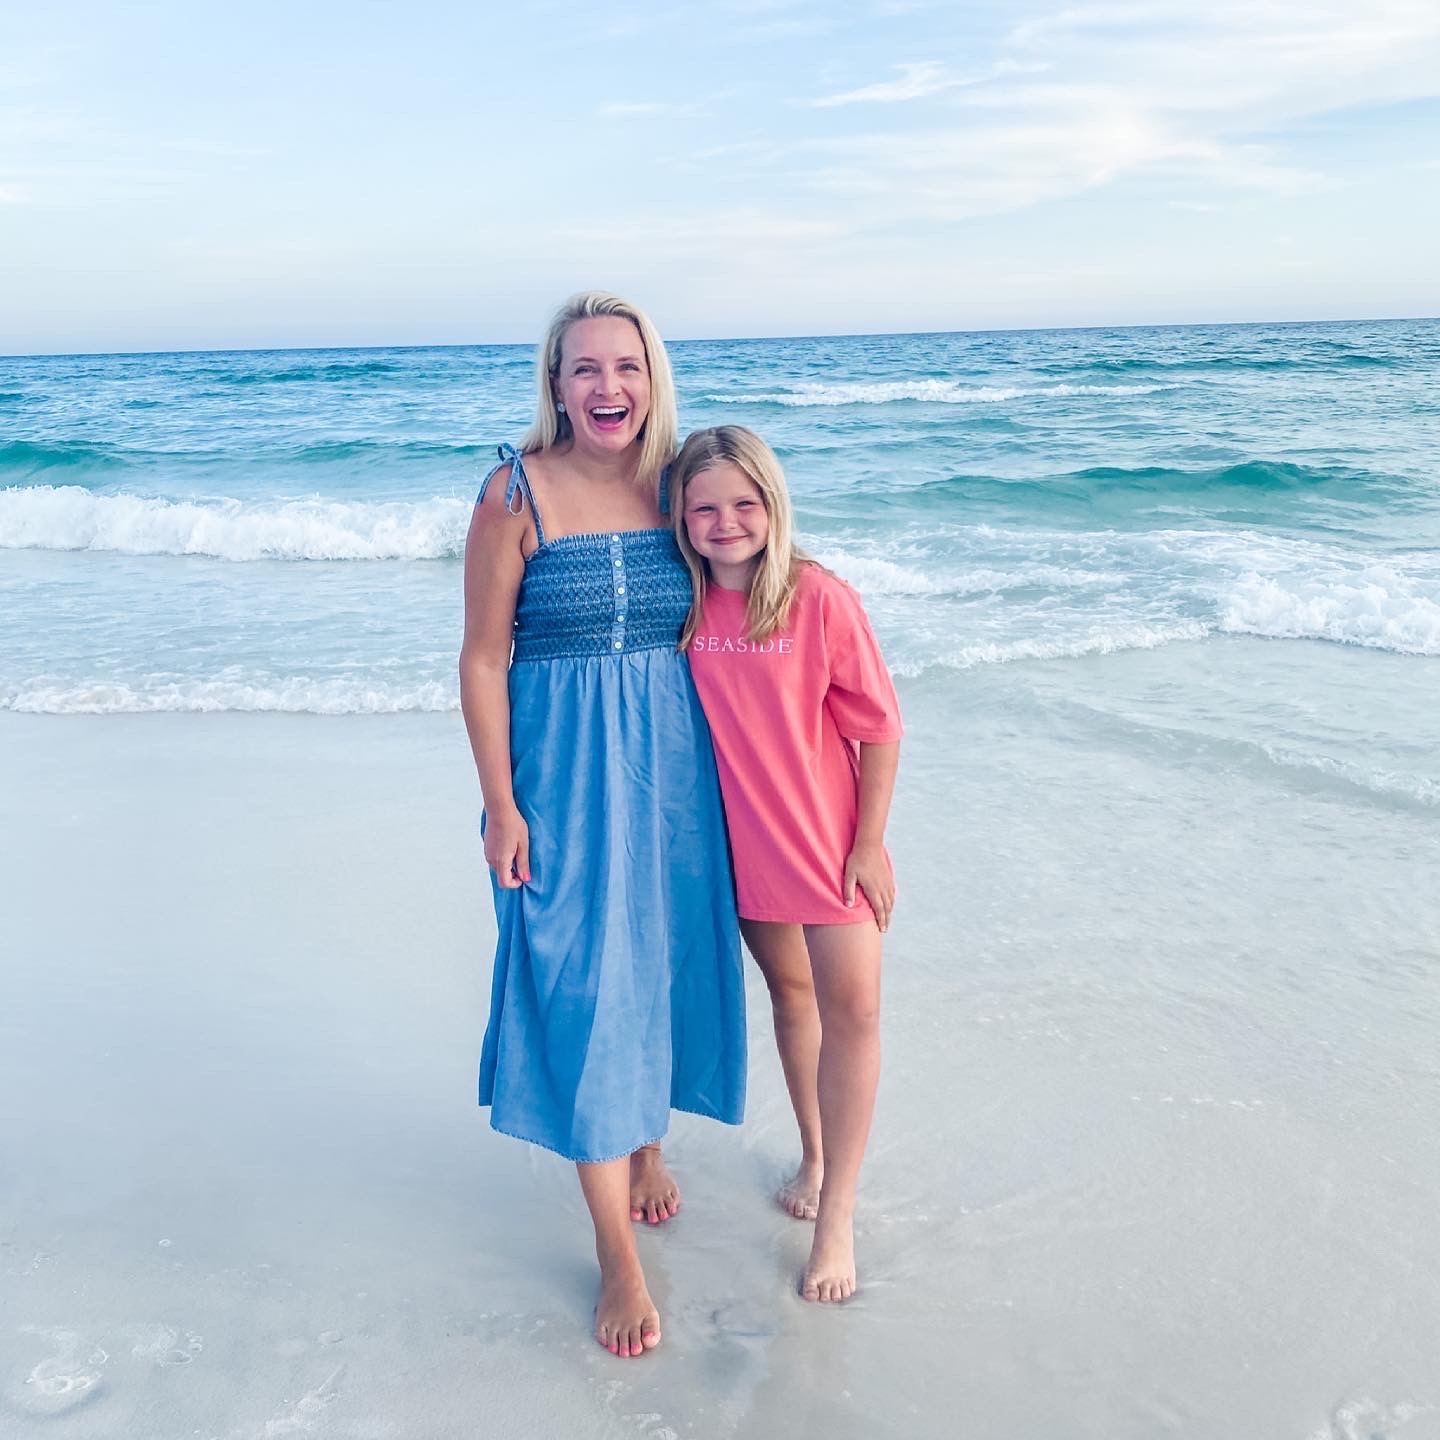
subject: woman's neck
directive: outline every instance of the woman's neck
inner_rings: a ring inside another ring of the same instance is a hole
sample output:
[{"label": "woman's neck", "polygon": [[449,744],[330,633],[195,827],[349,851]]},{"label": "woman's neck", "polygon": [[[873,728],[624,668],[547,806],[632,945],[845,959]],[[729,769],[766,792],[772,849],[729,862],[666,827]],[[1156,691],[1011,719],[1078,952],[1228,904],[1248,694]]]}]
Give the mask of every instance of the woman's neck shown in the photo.
[{"label": "woman's neck", "polygon": [[581,481],[603,484],[631,484],[637,479],[640,456],[639,446],[634,446],[612,454],[607,452],[597,453],[580,449],[572,439],[563,447],[553,447],[550,453]]}]

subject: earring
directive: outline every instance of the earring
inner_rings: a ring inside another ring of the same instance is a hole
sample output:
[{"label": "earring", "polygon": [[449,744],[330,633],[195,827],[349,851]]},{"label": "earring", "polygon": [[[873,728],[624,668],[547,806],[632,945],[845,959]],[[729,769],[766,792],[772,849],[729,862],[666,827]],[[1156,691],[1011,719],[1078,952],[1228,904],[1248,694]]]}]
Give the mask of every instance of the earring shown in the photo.
[{"label": "earring", "polygon": [[567,411],[564,402],[557,402],[557,413],[563,414]]}]

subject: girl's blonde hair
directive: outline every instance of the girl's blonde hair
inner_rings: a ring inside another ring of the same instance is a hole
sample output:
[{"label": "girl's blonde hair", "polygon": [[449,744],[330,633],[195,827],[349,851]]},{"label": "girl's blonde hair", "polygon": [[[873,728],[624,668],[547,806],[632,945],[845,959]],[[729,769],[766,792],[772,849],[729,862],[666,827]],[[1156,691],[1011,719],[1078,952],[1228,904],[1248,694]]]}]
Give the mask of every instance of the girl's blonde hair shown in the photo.
[{"label": "girl's blonde hair", "polygon": [[570,439],[574,433],[570,418],[557,410],[555,387],[561,364],[563,342],[568,329],[578,321],[599,317],[615,317],[630,321],[638,330],[649,371],[650,389],[649,412],[637,438],[640,449],[638,476],[647,480],[658,476],[675,452],[678,434],[677,402],[671,369],[663,341],[644,311],[617,296],[600,290],[575,294],[557,310],[536,352],[538,402],[535,420],[520,442],[522,453],[530,453]]},{"label": "girl's blonde hair", "polygon": [[751,583],[747,604],[748,639],[757,642],[767,639],[786,622],[797,588],[801,565],[814,562],[794,543],[793,511],[781,464],[765,441],[744,426],[725,425],[696,431],[687,438],[670,472],[669,496],[674,532],[692,577],[692,603],[679,643],[680,650],[688,647],[700,623],[706,586],[709,582],[707,566],[690,541],[684,519],[686,488],[697,475],[725,461],[735,465],[753,482],[759,492],[768,517],[768,539]]}]

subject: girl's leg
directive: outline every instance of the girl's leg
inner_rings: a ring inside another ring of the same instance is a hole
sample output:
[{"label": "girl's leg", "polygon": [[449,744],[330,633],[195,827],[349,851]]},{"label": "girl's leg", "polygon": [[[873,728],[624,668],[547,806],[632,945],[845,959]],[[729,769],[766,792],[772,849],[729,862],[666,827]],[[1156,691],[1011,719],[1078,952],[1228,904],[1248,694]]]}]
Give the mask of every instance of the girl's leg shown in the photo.
[{"label": "girl's leg", "polygon": [[771,996],[777,1047],[800,1133],[802,1155],[796,1175],[781,1188],[776,1197],[781,1207],[798,1219],[815,1220],[825,1171],[818,1086],[818,1071],[821,1042],[821,1024],[804,931],[800,925],[743,920],[739,923],[747,945],[764,975]]},{"label": "girl's leg", "polygon": [[663,1158],[659,1141],[640,1148],[630,1156],[630,1218],[635,1221],[644,1220],[653,1225],[662,1223],[678,1213],[680,1198],[678,1187]]},{"label": "girl's leg", "polygon": [[879,1020],[881,936],[872,919],[859,924],[805,926],[823,1035],[818,1068],[818,1088],[825,1166],[814,1239],[801,1290],[807,1300],[842,1301],[857,1289],[853,1239],[853,1219],[858,1178],[873,1111],[880,1064]]},{"label": "girl's leg", "polygon": [[627,1359],[659,1344],[661,1336],[659,1315],[647,1289],[630,1222],[630,1159],[626,1157],[609,1162],[577,1164],[577,1172],[595,1230],[596,1250],[601,1272],[602,1290],[596,1309],[596,1339],[612,1353]]}]

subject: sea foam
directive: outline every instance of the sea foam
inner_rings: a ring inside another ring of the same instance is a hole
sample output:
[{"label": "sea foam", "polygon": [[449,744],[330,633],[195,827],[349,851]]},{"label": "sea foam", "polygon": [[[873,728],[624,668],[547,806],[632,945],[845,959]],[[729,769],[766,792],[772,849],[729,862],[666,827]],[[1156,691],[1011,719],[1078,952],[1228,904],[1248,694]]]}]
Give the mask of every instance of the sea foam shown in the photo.
[{"label": "sea foam", "polygon": [[1349,577],[1322,580],[1291,576],[1281,579],[1253,574],[1241,578],[1223,602],[1219,625],[1225,631],[1288,639],[1316,639],[1390,650],[1401,654],[1440,655],[1440,601],[1418,592],[1413,581],[1386,568],[1372,567]]},{"label": "sea foam", "polygon": [[1092,629],[1085,633],[1059,639],[1028,638],[1009,641],[988,641],[957,647],[936,660],[914,660],[894,665],[896,675],[914,677],[933,667],[964,670],[980,666],[1031,660],[1047,661],[1110,654],[1126,650],[1155,649],[1175,642],[1203,640],[1212,629],[1200,621],[1188,620],[1167,624],[1122,625],[1111,629]]},{"label": "sea foam", "polygon": [[966,566],[948,574],[935,575],[917,567],[874,556],[824,549],[813,555],[819,563],[838,574],[864,596],[962,596],[992,594],[1025,589],[1067,590],[1114,584],[1116,576],[1111,573],[1039,563],[1019,563],[1007,569]]},{"label": "sea foam", "polygon": [[317,499],[251,503],[229,498],[201,501],[176,501],[127,495],[95,495],[75,485],[0,489],[0,548],[111,552],[132,555],[203,555],[232,561],[279,560],[416,560],[450,558],[461,554],[472,504],[467,500],[438,498],[419,502],[367,503]]},{"label": "sea foam", "polygon": [[793,407],[830,407],[910,401],[946,404],[975,404],[998,403],[1017,399],[1087,395],[1143,395],[1176,388],[1173,384],[1100,385],[1063,383],[1041,386],[969,386],[950,381],[925,379],[911,381],[827,384],[801,383],[785,391],[743,395],[713,394],[703,397],[710,402],[725,404],[771,404]]},{"label": "sea foam", "polygon": [[261,712],[327,715],[374,715],[458,710],[458,694],[453,683],[424,682],[408,686],[390,686],[363,678],[232,680],[149,677],[133,684],[98,682],[84,683],[38,682],[0,693],[0,709],[29,714],[119,714]]}]

